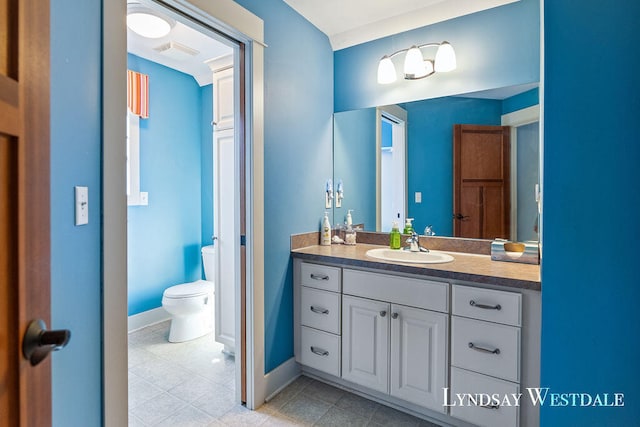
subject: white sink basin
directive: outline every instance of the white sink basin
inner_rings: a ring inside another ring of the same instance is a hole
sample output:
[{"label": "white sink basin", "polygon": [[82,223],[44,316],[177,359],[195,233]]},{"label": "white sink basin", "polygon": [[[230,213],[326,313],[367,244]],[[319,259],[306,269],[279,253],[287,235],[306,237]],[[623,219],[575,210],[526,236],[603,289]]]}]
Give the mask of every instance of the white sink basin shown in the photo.
[{"label": "white sink basin", "polygon": [[407,263],[434,264],[437,263],[445,263],[453,261],[454,257],[448,254],[441,252],[434,251],[426,252],[413,252],[401,249],[399,250],[395,250],[387,248],[370,249],[366,253],[367,256],[388,261],[393,261]]}]

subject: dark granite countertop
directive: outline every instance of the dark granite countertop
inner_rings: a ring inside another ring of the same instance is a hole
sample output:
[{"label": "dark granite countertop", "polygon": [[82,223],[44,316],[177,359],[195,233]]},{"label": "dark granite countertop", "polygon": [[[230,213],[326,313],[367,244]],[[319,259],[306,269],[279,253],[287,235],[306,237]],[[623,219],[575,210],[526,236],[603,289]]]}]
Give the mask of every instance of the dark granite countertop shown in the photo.
[{"label": "dark granite countertop", "polygon": [[540,265],[534,265],[508,262],[494,261],[487,255],[482,255],[453,252],[446,252],[454,256],[454,261],[440,264],[412,264],[380,260],[366,256],[366,252],[370,249],[383,247],[383,246],[359,243],[355,246],[339,245],[323,246],[315,245],[298,248],[291,251],[292,257],[310,261],[339,264],[356,267],[371,268],[393,272],[398,272],[422,275],[446,279],[450,279],[508,287],[541,291]]}]

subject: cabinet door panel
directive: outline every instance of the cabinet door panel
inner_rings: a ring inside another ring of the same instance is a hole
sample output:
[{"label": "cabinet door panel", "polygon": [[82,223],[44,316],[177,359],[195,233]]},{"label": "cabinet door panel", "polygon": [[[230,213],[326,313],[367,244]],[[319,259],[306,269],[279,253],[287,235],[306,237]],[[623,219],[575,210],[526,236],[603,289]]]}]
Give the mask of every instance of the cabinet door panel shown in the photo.
[{"label": "cabinet door panel", "polygon": [[388,357],[389,345],[388,341],[389,331],[389,304],[355,297],[343,296],[343,329],[342,378],[350,381],[388,394]]},{"label": "cabinet door panel", "polygon": [[400,305],[391,305],[391,395],[398,397],[424,407],[441,412],[445,412],[443,392],[443,388],[447,386],[447,350],[448,318],[447,314],[412,308]]}]

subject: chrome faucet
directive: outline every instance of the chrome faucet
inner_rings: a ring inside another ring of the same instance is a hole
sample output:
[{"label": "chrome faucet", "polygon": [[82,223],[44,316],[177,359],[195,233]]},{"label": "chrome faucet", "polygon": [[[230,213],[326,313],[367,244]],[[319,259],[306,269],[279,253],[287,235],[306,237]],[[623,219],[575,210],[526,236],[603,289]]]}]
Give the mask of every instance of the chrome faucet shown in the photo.
[{"label": "chrome faucet", "polygon": [[403,249],[408,250],[412,252],[428,252],[430,251],[426,248],[420,246],[419,240],[419,236],[414,230],[411,235],[405,242],[409,245]]}]

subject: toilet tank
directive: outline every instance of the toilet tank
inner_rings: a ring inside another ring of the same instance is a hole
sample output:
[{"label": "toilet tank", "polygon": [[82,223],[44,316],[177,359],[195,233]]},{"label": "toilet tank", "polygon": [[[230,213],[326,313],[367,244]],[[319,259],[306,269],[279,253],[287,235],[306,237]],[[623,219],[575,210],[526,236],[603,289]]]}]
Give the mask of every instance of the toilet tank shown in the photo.
[{"label": "toilet tank", "polygon": [[202,247],[202,256],[205,273],[205,278],[207,281],[214,282],[215,278],[215,247],[216,246],[212,245]]}]

